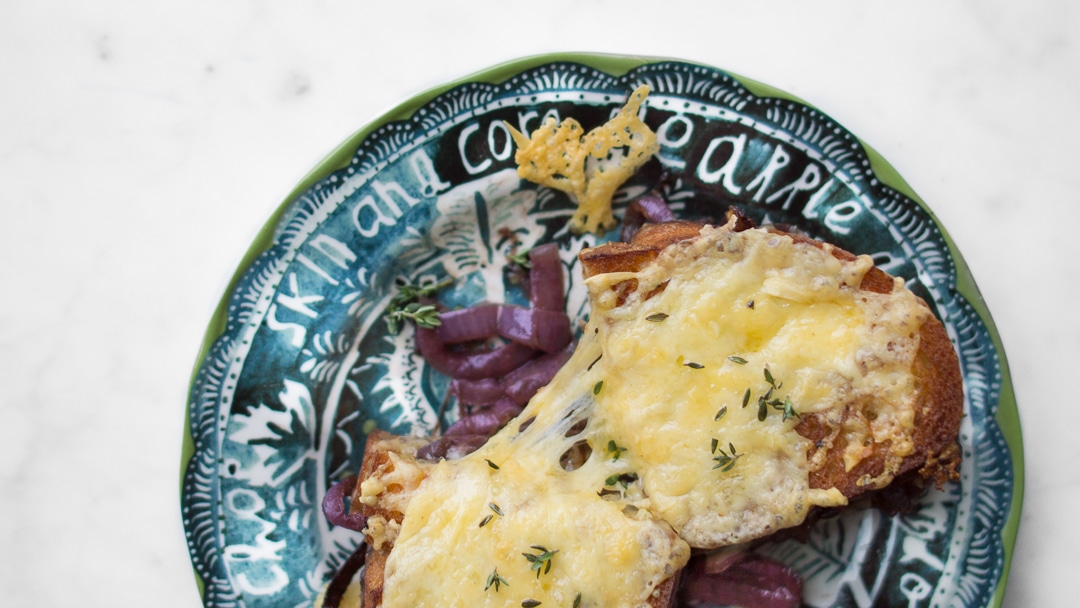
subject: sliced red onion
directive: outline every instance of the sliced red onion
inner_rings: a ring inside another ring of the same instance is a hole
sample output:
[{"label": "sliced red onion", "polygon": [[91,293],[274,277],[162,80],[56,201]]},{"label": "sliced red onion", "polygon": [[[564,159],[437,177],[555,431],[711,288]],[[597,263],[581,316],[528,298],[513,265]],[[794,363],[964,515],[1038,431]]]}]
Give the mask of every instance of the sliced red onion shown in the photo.
[{"label": "sliced red onion", "polygon": [[497,322],[500,306],[493,304],[481,304],[472,307],[442,312],[440,316],[441,325],[436,330],[441,340],[446,344],[456,344],[472,341],[489,339],[497,334]]},{"label": "sliced red onion", "polygon": [[502,306],[499,312],[497,321],[499,335],[505,338],[545,352],[555,352],[566,346],[571,339],[569,318],[564,312],[534,308],[529,309],[513,306]]},{"label": "sliced red onion", "polygon": [[451,381],[450,392],[457,396],[461,405],[478,406],[488,406],[493,404],[500,398],[504,396],[504,391],[499,381],[493,378],[486,378],[479,380],[473,380],[455,379]]},{"label": "sliced red onion", "polygon": [[532,358],[535,350],[514,341],[489,351],[474,353],[462,353],[449,351],[435,330],[416,327],[416,341],[418,349],[427,362],[440,372],[452,378],[475,380],[503,376]]},{"label": "sliced red onion", "polygon": [[564,284],[562,274],[562,265],[557,244],[553,243],[549,243],[532,248],[529,254],[530,260],[530,301],[534,309],[564,312]]},{"label": "sliced red onion", "polygon": [[798,574],[791,569],[773,560],[761,556],[743,553],[736,559],[726,560],[721,571],[715,573],[716,563],[710,569],[705,559],[694,559],[682,579],[681,596],[684,603],[688,606],[735,605],[759,608],[798,608],[801,604],[802,582]]},{"label": "sliced red onion", "polygon": [[627,207],[622,222],[622,229],[620,235],[621,240],[628,242],[646,221],[656,223],[671,221],[676,218],[668,207],[666,202],[660,194],[654,190],[635,199]]},{"label": "sliced red onion", "polygon": [[443,436],[472,435],[485,435],[490,437],[523,409],[520,405],[507,398],[503,398],[490,407],[461,418],[447,429]]},{"label": "sliced red onion", "polygon": [[443,436],[422,447],[417,450],[417,457],[425,460],[454,459],[459,458],[476,450],[489,439],[489,435],[479,434]]},{"label": "sliced red onion", "polygon": [[327,492],[322,502],[322,509],[326,518],[331,524],[356,531],[362,531],[366,525],[366,520],[360,512],[350,513],[346,512],[345,504],[355,489],[357,482],[357,476],[352,475],[333,485]]},{"label": "sliced red onion", "polygon": [[362,542],[350,557],[345,561],[331,580],[324,595],[323,608],[338,608],[351,581],[364,564],[366,560],[367,547]]},{"label": "sliced red onion", "polygon": [[531,360],[506,376],[501,383],[507,397],[521,405],[527,404],[539,389],[548,384],[570,357],[573,351],[573,344],[568,344],[566,348],[553,353],[548,353]]}]

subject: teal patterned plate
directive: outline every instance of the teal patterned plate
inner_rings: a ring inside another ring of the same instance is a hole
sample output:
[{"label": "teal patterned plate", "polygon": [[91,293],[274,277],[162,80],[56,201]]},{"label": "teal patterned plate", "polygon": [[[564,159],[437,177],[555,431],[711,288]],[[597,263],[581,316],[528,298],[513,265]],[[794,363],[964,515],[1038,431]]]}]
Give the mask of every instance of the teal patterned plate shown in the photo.
[{"label": "teal patterned plate", "polygon": [[[960,482],[929,494],[912,514],[890,518],[870,509],[821,522],[806,543],[783,542],[762,550],[802,572],[807,606],[1000,606],[1018,521],[1022,490],[1022,451],[1018,415],[1001,345],[982,299],[958,251],[934,216],[887,163],[829,116],[789,95],[715,68],[677,61],[575,54],[535,57],[499,66],[413,98],[348,139],[304,180],[259,234],[212,322],[192,381],[183,462],[182,515],[194,568],[206,607],[307,606],[357,543],[359,534],[327,525],[318,506],[327,486],[358,468],[367,433],[376,426],[398,433],[426,431],[435,427],[448,382],[415,355],[411,329],[392,337],[380,319],[397,282],[455,277],[454,285],[439,296],[448,305],[524,299],[505,269],[511,239],[524,246],[557,241],[570,281],[566,305],[572,316],[588,313],[575,255],[580,248],[615,236],[577,236],[566,230],[574,205],[565,195],[521,181],[516,175],[507,122],[527,133],[548,115],[577,118],[588,129],[606,120],[641,82],[652,85],[643,118],[658,134],[661,152],[619,193],[616,216],[629,198],[650,188],[664,168],[672,174],[671,206],[683,217],[721,217],[729,204],[741,205],[757,222],[786,222],[853,252],[870,254],[883,269],[904,279],[941,317],[960,355],[967,400],[961,438],[964,456]],[[456,408],[447,407],[442,424],[453,422]]]}]

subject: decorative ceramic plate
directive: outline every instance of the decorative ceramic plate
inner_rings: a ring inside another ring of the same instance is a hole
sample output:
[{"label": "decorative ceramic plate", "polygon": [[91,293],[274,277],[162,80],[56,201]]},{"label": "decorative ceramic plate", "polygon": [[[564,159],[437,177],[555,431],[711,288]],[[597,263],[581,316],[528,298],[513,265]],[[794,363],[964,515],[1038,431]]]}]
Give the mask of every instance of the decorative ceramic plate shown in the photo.
[{"label": "decorative ceramic plate", "polygon": [[523,247],[557,241],[570,283],[566,305],[572,317],[586,315],[584,290],[574,256],[579,249],[614,237],[577,236],[566,230],[574,205],[566,196],[517,178],[507,122],[528,133],[546,116],[575,117],[588,129],[605,121],[637,84],[651,84],[643,119],[657,132],[661,151],[617,196],[616,216],[629,198],[650,189],[664,168],[673,176],[670,200],[678,216],[722,217],[729,204],[741,205],[757,222],[785,222],[858,253],[871,254],[881,268],[904,279],[940,316],[960,355],[966,395],[961,481],[926,496],[913,514],[891,518],[869,509],[821,522],[806,543],[784,542],[763,550],[800,571],[806,582],[804,601],[809,606],[999,606],[1020,510],[1022,453],[1018,417],[1001,346],[987,311],[959,253],[929,210],[883,160],[827,115],[779,91],[713,68],[684,62],[587,55],[561,55],[527,59],[497,67],[416,97],[350,138],[303,182],[261,233],[212,323],[191,389],[182,488],[182,510],[191,556],[206,606],[307,606],[360,539],[357,533],[327,525],[318,505],[329,484],[358,469],[367,434],[377,426],[397,433],[420,432],[454,421],[455,407],[442,408],[448,382],[414,354],[412,329],[391,336],[381,318],[399,279],[415,283],[450,276],[456,282],[439,296],[448,305],[524,299],[505,271],[511,234]]}]

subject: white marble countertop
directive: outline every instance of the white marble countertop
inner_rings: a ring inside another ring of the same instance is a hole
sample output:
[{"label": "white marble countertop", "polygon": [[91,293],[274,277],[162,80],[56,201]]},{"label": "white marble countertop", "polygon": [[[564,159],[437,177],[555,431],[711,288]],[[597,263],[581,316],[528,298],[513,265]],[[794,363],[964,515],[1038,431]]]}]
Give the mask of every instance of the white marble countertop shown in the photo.
[{"label": "white marble countertop", "polygon": [[414,92],[508,59],[547,51],[576,50],[685,58],[722,67],[787,90],[822,108],[882,153],[936,211],[964,254],[995,318],[1009,357],[1024,430],[1026,483],[1023,517],[1006,599],[1007,606],[1050,606],[1070,604],[1080,526],[1072,512],[1080,503],[1080,415],[1070,384],[1080,360],[1080,318],[1076,313],[1080,212],[1075,170],[1080,160],[1080,8],[1070,2],[1036,1],[866,3],[554,1],[543,4],[469,1],[451,3],[206,1],[169,4],[111,0],[97,2],[9,0],[0,4],[0,197],[5,227],[0,246],[0,459],[0,606],[198,606],[199,600],[189,565],[178,508],[178,474],[187,385],[207,321],[248,244],[271,211],[308,169],[355,129]]}]

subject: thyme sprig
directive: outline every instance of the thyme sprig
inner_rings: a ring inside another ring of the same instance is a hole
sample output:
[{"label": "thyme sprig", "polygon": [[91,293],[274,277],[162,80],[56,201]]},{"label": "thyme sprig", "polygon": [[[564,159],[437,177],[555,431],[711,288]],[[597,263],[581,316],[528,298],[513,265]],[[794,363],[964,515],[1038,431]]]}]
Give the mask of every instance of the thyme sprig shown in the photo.
[{"label": "thyme sprig", "polygon": [[[758,420],[763,422],[766,418],[768,413],[768,408],[783,412],[783,421],[786,421],[793,417],[797,417],[801,418],[790,400],[790,396],[786,396],[783,400],[773,397],[773,392],[781,387],[783,383],[777,381],[772,375],[768,367],[765,367],[763,373],[765,379],[770,385],[769,389],[762,395],[758,399]],[[744,396],[744,407],[748,397]]]},{"label": "thyme sprig", "polygon": [[389,333],[396,334],[400,329],[400,325],[407,320],[412,320],[420,327],[432,329],[441,325],[440,314],[434,305],[411,302],[401,308],[387,312],[385,317]]},{"label": "thyme sprig", "polygon": [[550,550],[543,546],[539,545],[533,545],[529,548],[536,550],[538,553],[534,554],[530,553],[521,553],[531,564],[530,568],[537,573],[537,579],[543,571],[544,575],[550,572],[553,556],[559,551],[558,549]]},{"label": "thyme sprig", "polygon": [[486,591],[493,586],[494,586],[496,592],[499,591],[500,586],[505,586],[509,587],[509,583],[497,573],[497,566],[488,577],[483,591]]},{"label": "thyme sprig", "polygon": [[[732,443],[729,442],[728,447],[730,454],[722,448],[719,449],[719,454],[712,459],[717,463],[712,469],[721,469],[721,473],[729,471],[734,467],[737,460],[746,454],[738,454]],[[717,451],[718,442],[715,438],[713,441],[713,454]]]},{"label": "thyme sprig", "polygon": [[629,449],[624,447],[618,446],[614,440],[609,440],[606,449],[607,454],[611,456],[612,461],[616,461],[621,457],[622,453],[627,451]]},{"label": "thyme sprig", "polygon": [[421,286],[407,283],[398,286],[398,293],[391,298],[384,316],[387,326],[388,332],[393,335],[397,334],[406,320],[413,319],[420,327],[431,328],[438,327],[441,323],[437,309],[431,305],[421,305],[418,300],[432,295],[441,288],[449,286],[453,283],[453,279],[447,278],[440,281]]}]

